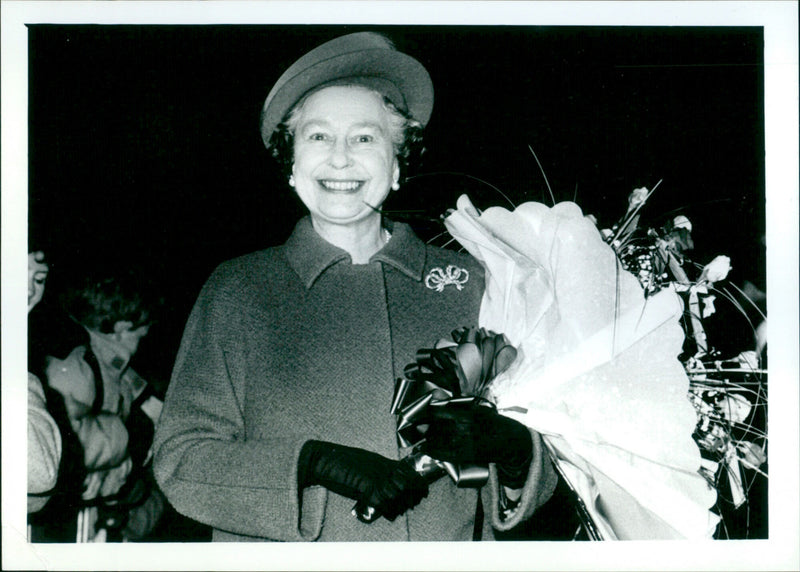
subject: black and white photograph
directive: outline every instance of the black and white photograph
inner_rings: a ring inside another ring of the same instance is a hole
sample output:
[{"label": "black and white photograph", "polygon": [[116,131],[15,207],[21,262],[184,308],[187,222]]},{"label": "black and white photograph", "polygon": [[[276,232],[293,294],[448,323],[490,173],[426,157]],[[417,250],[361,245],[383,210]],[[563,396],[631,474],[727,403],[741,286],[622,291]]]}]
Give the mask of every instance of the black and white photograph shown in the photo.
[{"label": "black and white photograph", "polygon": [[[585,2],[274,2],[2,2],[3,19],[3,569],[583,569],[794,569],[798,563],[797,5],[787,2]],[[28,310],[21,313],[23,250],[28,262]]]}]

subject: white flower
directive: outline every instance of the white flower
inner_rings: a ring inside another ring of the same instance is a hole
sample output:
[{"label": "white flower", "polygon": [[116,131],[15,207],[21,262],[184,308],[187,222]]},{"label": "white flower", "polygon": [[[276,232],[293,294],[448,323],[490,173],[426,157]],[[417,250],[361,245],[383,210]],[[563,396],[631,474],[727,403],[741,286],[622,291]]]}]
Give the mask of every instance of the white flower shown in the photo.
[{"label": "white flower", "polygon": [[723,417],[732,423],[743,423],[751,413],[752,409],[752,404],[743,396],[736,394],[729,394],[722,398],[719,403],[720,410]]},{"label": "white flower", "polygon": [[673,229],[684,229],[690,232],[693,230],[692,224],[690,220],[686,216],[682,215],[678,215],[673,219],[672,224]]},{"label": "white flower", "polygon": [[707,318],[715,312],[715,306],[714,304],[716,297],[712,295],[703,298],[703,303],[702,318]]},{"label": "white flower", "polygon": [[759,366],[757,352],[750,350],[752,351],[745,351],[740,353],[735,359],[741,364],[743,368],[748,368],[754,370],[758,369]]},{"label": "white flower", "polygon": [[704,279],[711,283],[713,283],[725,279],[731,269],[730,260],[729,256],[719,255],[710,262],[704,269],[701,275],[701,279]]},{"label": "white flower", "polygon": [[649,190],[645,187],[633,189],[628,198],[629,205],[628,208],[628,212],[629,212],[637,208],[645,202],[649,194]]},{"label": "white flower", "polygon": [[741,455],[740,459],[750,467],[757,468],[763,464],[766,460],[766,455],[762,446],[748,441],[743,441],[738,444],[738,448]]}]

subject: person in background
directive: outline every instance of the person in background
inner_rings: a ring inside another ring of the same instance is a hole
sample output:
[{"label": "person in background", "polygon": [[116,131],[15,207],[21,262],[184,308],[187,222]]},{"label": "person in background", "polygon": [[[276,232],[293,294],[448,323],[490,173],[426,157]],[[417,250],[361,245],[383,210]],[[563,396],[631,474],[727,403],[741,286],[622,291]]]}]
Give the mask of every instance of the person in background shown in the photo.
[{"label": "person in background", "polygon": [[83,508],[78,514],[78,541],[140,540],[155,526],[163,509],[163,498],[148,475],[154,426],[160,412],[161,402],[154,394],[149,384],[130,367],[130,362],[150,328],[157,303],[150,298],[145,286],[132,272],[116,275],[85,276],[78,285],[68,288],[62,296],[62,305],[69,317],[83,329],[86,342],[76,345],[63,359],[49,355],[46,366],[47,383],[62,396],[72,430],[76,433],[83,449],[83,465],[86,471],[80,503]]},{"label": "person in background", "polygon": [[[33,513],[42,510],[50,498],[57,482],[59,466],[62,450],[62,441],[58,426],[48,410],[44,388],[38,376],[28,372],[27,456],[27,513]],[[28,314],[40,302],[43,296],[49,269],[44,252],[37,251],[28,253]]]},{"label": "person in background", "polygon": [[[382,216],[381,206],[391,192],[399,191],[408,162],[419,153],[422,129],[432,113],[433,89],[427,70],[417,60],[399,51],[382,35],[364,31],[330,40],[298,59],[276,82],[264,104],[261,119],[262,140],[284,170],[286,180],[308,210],[285,244],[222,263],[205,284],[188,320],[156,434],[155,475],[171,504],[181,513],[213,527],[214,541],[404,541],[492,539],[494,529],[509,529],[528,518],[552,495],[557,479],[538,434],[485,406],[453,410],[432,419],[427,436],[437,459],[461,463],[490,463],[489,483],[480,489],[456,487],[448,478],[429,483],[400,460],[405,454],[396,439],[396,421],[389,411],[395,381],[419,350],[463,326],[476,326],[484,284],[482,267],[467,255],[426,245],[405,225]],[[367,524],[351,514],[355,501],[374,508],[384,517]]]}]

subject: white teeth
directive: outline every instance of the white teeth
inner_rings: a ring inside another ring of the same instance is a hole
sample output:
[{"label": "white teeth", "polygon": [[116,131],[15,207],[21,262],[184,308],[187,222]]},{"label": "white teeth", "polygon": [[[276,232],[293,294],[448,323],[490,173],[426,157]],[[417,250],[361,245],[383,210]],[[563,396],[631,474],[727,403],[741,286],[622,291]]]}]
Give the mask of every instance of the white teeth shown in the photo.
[{"label": "white teeth", "polygon": [[319,181],[322,186],[329,190],[336,191],[352,191],[357,189],[361,185],[361,181],[348,181],[326,180]]}]

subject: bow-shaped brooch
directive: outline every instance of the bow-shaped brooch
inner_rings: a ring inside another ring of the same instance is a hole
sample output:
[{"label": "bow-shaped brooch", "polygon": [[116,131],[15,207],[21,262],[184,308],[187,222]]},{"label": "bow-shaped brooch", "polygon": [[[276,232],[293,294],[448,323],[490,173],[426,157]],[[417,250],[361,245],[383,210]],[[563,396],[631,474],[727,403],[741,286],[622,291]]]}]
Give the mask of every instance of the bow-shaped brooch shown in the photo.
[{"label": "bow-shaped brooch", "polygon": [[425,279],[425,284],[427,288],[442,292],[446,286],[451,284],[456,286],[457,290],[461,291],[469,279],[469,270],[453,265],[448,265],[444,271],[439,267],[433,268],[428,274]]}]

